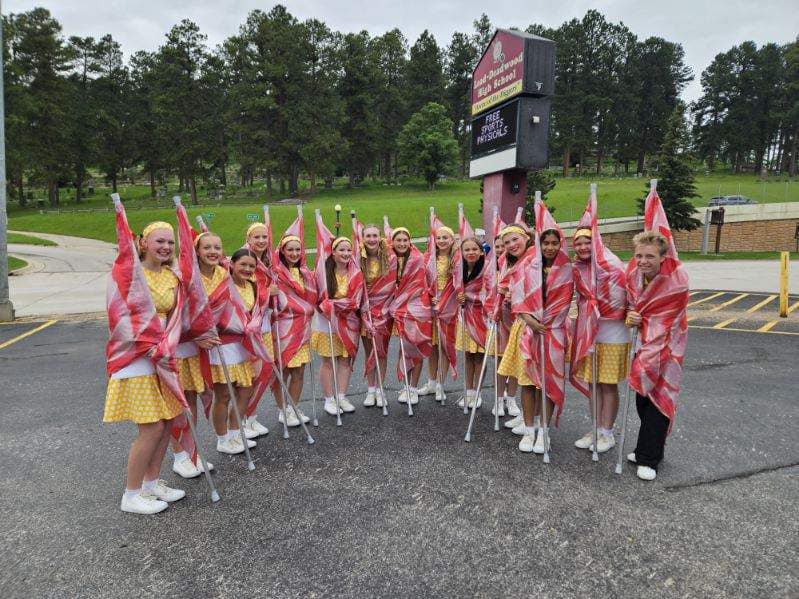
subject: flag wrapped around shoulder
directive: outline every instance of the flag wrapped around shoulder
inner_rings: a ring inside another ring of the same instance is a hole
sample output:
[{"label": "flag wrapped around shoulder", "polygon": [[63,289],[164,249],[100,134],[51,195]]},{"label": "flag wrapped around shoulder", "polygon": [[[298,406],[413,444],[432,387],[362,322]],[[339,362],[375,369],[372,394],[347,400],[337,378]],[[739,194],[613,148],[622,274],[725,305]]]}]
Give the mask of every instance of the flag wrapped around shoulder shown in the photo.
[{"label": "flag wrapped around shoulder", "polygon": [[316,209],[316,229],[317,253],[315,270],[317,287],[319,291],[319,311],[326,320],[325,326],[329,326],[333,333],[339,337],[346,352],[352,360],[356,356],[360,339],[361,321],[360,312],[364,297],[363,276],[353,254],[347,264],[347,293],[341,298],[329,297],[326,263],[333,253],[335,238],[323,223],[320,211]]},{"label": "flag wrapped around shoulder", "polygon": [[670,431],[674,421],[683,373],[683,365],[687,340],[687,309],[689,289],[688,275],[678,257],[669,225],[653,180],[645,207],[645,230],[657,231],[667,239],[667,251],[661,264],[659,273],[646,284],[634,258],[628,265],[626,283],[628,307],[642,316],[642,322],[639,329],[639,347],[631,364],[629,382],[636,392],[649,398],[663,415],[670,419]]},{"label": "flag wrapped around shoulder", "polygon": [[499,313],[503,300],[498,291],[499,271],[500,267],[499,263],[500,259],[496,257],[494,247],[502,227],[502,222],[499,217],[498,208],[494,207],[493,211],[489,238],[491,243],[492,251],[487,258],[484,267],[483,285],[481,291],[481,301],[487,318],[495,322],[499,319]]},{"label": "flag wrapped around shoulder", "polygon": [[[556,405],[554,417],[557,424],[565,396],[565,357],[567,338],[567,318],[573,292],[573,280],[572,269],[562,232],[538,194],[535,202],[536,228],[534,250],[524,257],[527,263],[514,269],[517,278],[513,311],[530,313],[547,328],[544,334],[544,356],[541,356],[540,336],[529,327],[524,327],[520,342],[520,349],[526,364],[528,375],[534,383],[541,383],[540,369],[543,363],[547,397]],[[560,248],[548,270],[544,266],[541,244],[542,233],[550,230],[556,231],[561,239]],[[525,281],[520,286],[518,280]]]},{"label": "flag wrapped around shoulder", "polygon": [[453,271],[453,290],[456,296],[462,294],[466,299],[461,307],[465,332],[470,337],[481,347],[485,346],[487,334],[487,327],[482,300],[482,293],[484,285],[484,279],[488,274],[485,255],[480,256],[474,268],[480,268],[480,273],[467,282],[467,276],[465,260],[463,256],[462,245],[464,240],[471,239],[476,241],[474,231],[464,214],[463,205],[459,203],[459,232],[460,244],[455,252]]},{"label": "flag wrapped around shoulder", "polygon": [[[380,240],[380,251],[386,254],[385,260],[387,267],[383,273],[383,265],[381,260],[381,271],[373,281],[367,282],[365,272],[363,276],[364,292],[364,303],[362,311],[364,327],[371,327],[370,335],[378,357],[383,358],[387,356],[391,332],[391,321],[385,309],[387,304],[393,296],[396,286],[397,274],[397,261],[395,255],[390,251],[387,240]],[[367,253],[363,240],[364,225],[353,215],[353,242],[357,264],[360,265],[361,259],[367,257]],[[366,358],[365,370],[370,373],[375,367],[375,353],[370,353]],[[386,217],[383,224],[387,223]]]},{"label": "flag wrapped around shoulder", "polygon": [[577,376],[583,360],[588,359],[594,349],[596,336],[599,329],[600,319],[623,321],[626,311],[626,275],[623,263],[611,250],[604,245],[597,223],[597,202],[595,185],[592,185],[588,203],[577,227],[577,232],[588,229],[591,233],[591,260],[581,260],[575,256],[574,269],[574,278],[577,297],[578,314],[575,322],[571,345],[570,380],[573,386],[586,396],[590,397],[590,386]]},{"label": "flag wrapped around shoulder", "polygon": [[[442,344],[443,352],[448,365],[448,369],[453,379],[457,377],[457,358],[456,341],[457,325],[459,314],[459,304],[457,300],[457,294],[452,276],[448,277],[443,289],[439,291],[438,286],[438,257],[435,239],[438,230],[445,226],[435,214],[434,210],[431,206],[430,215],[428,243],[424,258],[426,270],[426,276],[429,298],[436,298],[432,309],[437,322],[439,338],[438,343]],[[448,257],[453,272],[456,268],[457,264],[453,258]]]},{"label": "flag wrapped around shoulder", "polygon": [[[298,214],[292,224],[287,228],[272,255],[272,269],[278,289],[276,308],[273,314],[272,330],[273,336],[280,343],[282,363],[286,365],[292,360],[300,349],[309,342],[311,333],[310,324],[314,314],[317,300],[317,290],[314,275],[306,266],[302,208],[297,206]],[[300,260],[296,269],[291,269],[280,259],[280,253],[287,240],[296,240],[300,246]]]},{"label": "flag wrapped around shoulder", "polygon": [[[269,321],[270,310],[268,305],[270,296],[269,289],[274,281],[273,275],[271,267],[274,258],[272,240],[273,242],[272,228],[268,205],[263,205],[264,221],[263,225],[267,233],[266,248],[264,252],[264,259],[258,259],[256,262],[255,280],[258,287],[258,295],[264,320]],[[244,247],[254,251],[249,242],[245,242]]]},{"label": "flag wrapped around shoulder", "polygon": [[[394,295],[386,304],[384,311],[391,316],[404,349],[409,371],[421,363],[423,359],[430,356],[432,352],[432,314],[426,278],[425,258],[414,245],[410,244],[408,255],[404,259],[397,258],[397,269],[398,277]],[[401,361],[397,363],[397,376],[401,381],[404,377]],[[387,218],[384,219],[385,225],[390,231]]]}]

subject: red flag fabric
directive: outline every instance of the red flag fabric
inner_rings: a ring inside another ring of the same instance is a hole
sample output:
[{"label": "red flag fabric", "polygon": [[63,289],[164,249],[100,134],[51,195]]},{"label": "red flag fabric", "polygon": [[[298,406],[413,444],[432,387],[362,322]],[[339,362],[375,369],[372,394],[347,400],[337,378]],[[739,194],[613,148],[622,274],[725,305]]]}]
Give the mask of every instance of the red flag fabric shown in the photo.
[{"label": "red flag fabric", "polygon": [[642,320],[639,330],[639,347],[631,364],[629,383],[640,394],[649,398],[663,415],[670,419],[670,431],[674,421],[683,373],[683,365],[687,340],[687,311],[689,283],[687,274],[677,255],[670,228],[659,198],[653,184],[645,206],[645,230],[654,230],[664,235],[669,243],[667,253],[661,265],[659,272],[647,285],[634,259],[630,261],[627,271],[627,289],[628,308],[641,314]]},{"label": "red flag fabric", "polygon": [[[395,293],[384,309],[392,318],[405,351],[407,366],[409,371],[432,354],[432,313],[426,277],[425,258],[412,243],[397,282]],[[397,368],[397,376],[402,380],[404,376],[400,359]]]},{"label": "red flag fabric", "polygon": [[[514,283],[511,288],[514,314],[525,312],[532,315],[548,328],[544,334],[544,356],[541,357],[540,336],[529,327],[524,327],[520,342],[521,353],[525,360],[528,374],[536,386],[541,386],[540,366],[543,361],[547,396],[555,405],[554,421],[557,425],[565,396],[565,355],[567,339],[566,323],[573,290],[573,280],[572,269],[562,232],[542,201],[538,197],[535,204],[536,224],[535,243],[528,251],[514,270]],[[544,284],[543,275],[544,269],[540,243],[541,233],[548,230],[557,230],[561,239],[561,247],[552,264]]]},{"label": "red flag fabric", "polygon": [[[431,207],[430,217],[428,243],[424,257],[426,272],[426,278],[429,296],[437,299],[433,309],[434,315],[437,319],[439,337],[438,342],[442,345],[447,362],[449,371],[453,379],[457,377],[457,362],[456,337],[459,314],[459,306],[452,276],[448,279],[443,290],[438,291],[437,253],[435,239],[438,229],[445,226],[438,218]],[[454,265],[454,260],[450,259]]]},{"label": "red flag fabric", "polygon": [[297,282],[292,275],[290,270],[280,258],[279,246],[273,253],[272,264],[278,292],[275,310],[273,314],[272,332],[275,339],[280,341],[282,364],[287,365],[302,347],[309,342],[311,333],[310,327],[317,301],[317,289],[314,275],[306,266],[303,217],[300,208],[295,220],[284,233],[281,239],[281,245],[284,239],[291,237],[298,238],[300,245],[300,258],[298,270],[302,283]]},{"label": "red flag fabric", "polygon": [[315,268],[317,287],[319,291],[319,311],[326,318],[333,333],[338,335],[347,353],[352,359],[356,356],[360,339],[361,320],[360,311],[364,296],[363,275],[355,259],[354,252],[347,265],[347,294],[342,298],[329,298],[325,265],[327,260],[332,254],[334,237],[324,224],[322,220],[320,211],[316,209],[316,227],[317,255]]},{"label": "red flag fabric", "polygon": [[613,320],[623,320],[626,312],[626,275],[623,263],[611,250],[604,245],[597,223],[597,202],[595,192],[592,191],[584,213],[578,224],[577,229],[591,229],[591,260],[585,261],[575,258],[574,267],[574,278],[577,295],[578,314],[575,322],[571,348],[570,380],[573,386],[587,397],[591,397],[590,386],[576,376],[580,369],[583,360],[589,358],[598,332],[600,319]]},{"label": "red flag fabric", "polygon": [[[453,277],[453,292],[457,295],[462,293],[465,297],[465,301],[461,308],[463,315],[463,325],[466,333],[482,347],[486,346],[487,326],[482,301],[483,281],[488,271],[485,264],[486,260],[485,256],[481,257],[483,264],[479,275],[466,283],[466,268],[461,248],[459,245],[454,256]],[[474,231],[465,216],[461,205],[459,205],[459,236],[462,244],[465,239],[474,239]]]}]

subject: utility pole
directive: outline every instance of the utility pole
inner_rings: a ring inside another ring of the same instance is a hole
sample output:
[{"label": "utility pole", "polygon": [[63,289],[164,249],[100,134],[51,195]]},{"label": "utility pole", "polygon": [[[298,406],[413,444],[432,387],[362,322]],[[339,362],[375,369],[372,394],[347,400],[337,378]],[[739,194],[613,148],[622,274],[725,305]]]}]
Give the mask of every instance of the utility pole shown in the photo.
[{"label": "utility pole", "polygon": [[[9,297],[7,238],[6,184],[5,121],[4,92],[3,79],[2,26],[0,29],[0,322],[14,321],[14,309]],[[2,14],[2,4],[0,0],[0,17]]]}]

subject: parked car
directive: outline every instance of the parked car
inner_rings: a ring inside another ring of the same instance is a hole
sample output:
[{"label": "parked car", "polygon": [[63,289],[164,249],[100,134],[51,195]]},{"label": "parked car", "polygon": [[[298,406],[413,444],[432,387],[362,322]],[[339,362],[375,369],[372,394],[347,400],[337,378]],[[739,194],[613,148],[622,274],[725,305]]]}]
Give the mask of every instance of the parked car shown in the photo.
[{"label": "parked car", "polygon": [[725,196],[716,196],[710,199],[709,204],[710,207],[719,206],[756,204],[756,201],[748,197],[740,195],[727,195]]}]

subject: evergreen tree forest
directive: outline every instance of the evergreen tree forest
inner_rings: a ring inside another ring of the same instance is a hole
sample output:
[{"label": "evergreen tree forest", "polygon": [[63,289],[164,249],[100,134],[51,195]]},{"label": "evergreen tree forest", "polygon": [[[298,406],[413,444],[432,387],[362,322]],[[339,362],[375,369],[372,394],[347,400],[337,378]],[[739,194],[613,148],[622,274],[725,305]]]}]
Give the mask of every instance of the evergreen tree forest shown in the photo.
[{"label": "evergreen tree forest", "polygon": [[[622,23],[611,23],[596,9],[551,29],[537,24],[493,24],[485,14],[476,19],[472,31],[453,33],[450,40],[437,40],[428,30],[412,41],[396,28],[381,34],[334,31],[318,19],[299,20],[280,4],[268,11],[252,10],[235,34],[213,49],[201,29],[189,19],[173,25],[156,50],[123,49],[111,35],[84,38],[68,35],[45,7],[2,17],[9,199],[25,205],[29,188],[46,189],[50,205],[58,206],[60,188],[72,188],[78,203],[92,184],[118,185],[121,181],[149,181],[152,194],[169,179],[196,202],[198,186],[221,190],[233,176],[237,185],[257,185],[295,196],[303,179],[313,188],[332,185],[338,176],[355,186],[369,177],[391,183],[406,174],[427,180],[432,189],[438,175],[466,177],[469,162],[471,72],[496,27],[512,25],[557,43],[556,90],[551,118],[550,163],[564,175],[607,172],[648,174],[666,159],[661,155],[676,112],[684,117],[687,149],[710,170],[795,173],[799,127],[799,41],[784,45],[744,43],[719,54],[701,74],[702,97],[679,111],[680,94],[692,77],[679,42],[655,37],[641,39]],[[423,150],[413,135],[420,125],[430,137]],[[423,151],[433,157],[434,169],[414,154]]]}]

